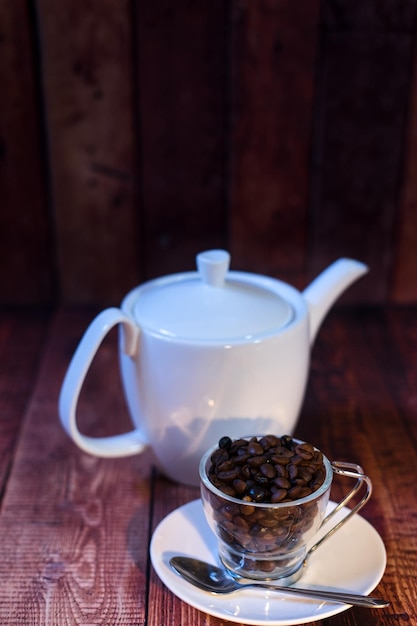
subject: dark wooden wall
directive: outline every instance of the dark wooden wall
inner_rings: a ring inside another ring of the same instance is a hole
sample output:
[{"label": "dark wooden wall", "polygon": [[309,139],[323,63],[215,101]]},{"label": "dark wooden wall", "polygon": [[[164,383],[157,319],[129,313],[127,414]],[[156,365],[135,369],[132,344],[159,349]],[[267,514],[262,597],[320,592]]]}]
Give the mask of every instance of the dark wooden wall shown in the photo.
[{"label": "dark wooden wall", "polygon": [[415,74],[417,0],[59,0],[0,0],[0,304],[7,305],[75,303],[117,304],[126,291],[147,278],[194,268],[194,255],[200,250],[221,246],[231,250],[233,268],[265,273],[287,280],[300,288],[336,257],[348,255],[369,263],[372,272],[345,295],[351,303],[417,303],[417,78]]}]

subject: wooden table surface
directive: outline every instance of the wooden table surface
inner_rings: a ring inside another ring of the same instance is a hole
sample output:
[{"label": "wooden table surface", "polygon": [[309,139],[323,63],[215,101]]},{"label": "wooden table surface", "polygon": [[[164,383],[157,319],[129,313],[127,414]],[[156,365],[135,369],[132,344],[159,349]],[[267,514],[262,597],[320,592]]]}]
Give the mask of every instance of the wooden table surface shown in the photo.
[{"label": "wooden table surface", "polygon": [[[155,527],[169,512],[200,495],[196,489],[171,483],[153,469],[151,452],[131,458],[112,460],[97,459],[80,452],[64,433],[57,416],[57,400],[65,370],[85,328],[96,312],[91,310],[62,310],[54,311],[9,311],[0,313],[0,477],[1,499],[0,522],[0,622],[3,626],[76,625],[218,626],[229,623],[198,611],[175,597],[158,578],[149,560],[149,542]],[[373,594],[385,597],[392,603],[386,610],[349,609],[324,621],[330,626],[417,624],[417,478],[417,308],[378,309],[334,309],[325,321],[314,346],[307,393],[295,434],[316,444],[332,459],[345,459],[361,463],[374,482],[373,496],[361,514],[377,529],[387,548],[387,565],[384,577]],[[79,413],[84,431],[104,435],[125,429],[129,423],[118,376],[115,334],[111,333],[100,350],[81,395]]]}]

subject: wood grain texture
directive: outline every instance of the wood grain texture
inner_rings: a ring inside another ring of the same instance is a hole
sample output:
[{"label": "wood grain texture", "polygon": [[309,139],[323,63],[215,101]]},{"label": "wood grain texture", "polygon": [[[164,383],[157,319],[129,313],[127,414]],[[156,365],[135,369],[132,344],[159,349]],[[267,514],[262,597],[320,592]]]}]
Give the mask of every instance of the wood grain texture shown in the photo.
[{"label": "wood grain texture", "polygon": [[[38,371],[29,366],[21,368],[18,386],[25,393],[32,388],[0,509],[0,582],[1,586],[0,621],[6,626],[34,626],[40,624],[59,626],[123,624],[222,626],[230,623],[193,609],[173,595],[158,578],[149,563],[148,542],[157,524],[175,508],[198,497],[198,489],[176,485],[152,470],[153,459],[150,453],[129,459],[99,460],[79,452],[63,431],[58,421],[56,404],[62,378],[74,349],[95,311],[61,310],[52,317],[46,335],[43,316],[32,326],[27,317],[0,316],[1,356],[15,350],[15,365],[24,342],[33,358],[43,344]],[[374,593],[390,600],[391,606],[379,612],[355,608],[314,624],[318,626],[392,626],[417,623],[415,579],[417,535],[415,468],[417,460],[417,308],[342,308],[333,311],[322,327],[313,349],[310,378],[296,435],[314,442],[331,458],[360,462],[374,482],[374,495],[361,514],[377,529],[386,545],[388,560],[384,576]],[[96,358],[82,394],[79,415],[84,430],[94,434],[108,434],[129,424],[118,379],[115,337],[110,336]],[[2,385],[0,396],[0,423],[5,420],[10,400]]]},{"label": "wood grain texture", "polygon": [[28,9],[28,3],[18,0],[11,3],[0,2],[0,234],[0,304],[44,304],[52,301],[54,285],[54,263],[47,200],[42,128],[42,112],[38,96],[39,80],[37,61],[38,50],[35,42],[33,17]]},{"label": "wood grain texture", "polygon": [[371,9],[364,9],[360,3],[325,3],[322,38],[313,148],[314,174],[311,191],[309,264],[313,275],[338,256],[351,256],[367,263],[372,271],[371,275],[345,297],[345,301],[385,302],[388,296],[392,257],[393,233],[397,220],[396,208],[400,186],[404,128],[409,94],[410,70],[413,52],[413,35],[411,27],[415,19],[415,3],[406,3],[409,10],[407,16],[403,16],[403,6],[396,2],[370,3]]},{"label": "wood grain texture", "polygon": [[416,303],[417,230],[414,183],[416,164],[416,56],[417,0],[297,0],[211,0],[104,1],[99,4],[77,0],[16,2],[2,2],[0,11],[0,305],[83,303],[105,305],[118,304],[125,293],[145,279],[195,268],[195,255],[204,248],[225,247],[232,252],[232,267],[279,277],[301,288],[338,256],[352,256],[368,263],[372,272],[343,296],[343,303]]},{"label": "wood grain texture", "polygon": [[408,124],[405,140],[405,153],[402,190],[399,199],[393,256],[393,270],[390,285],[389,299],[399,303],[411,303],[417,301],[417,193],[416,189],[417,163],[417,105],[416,52],[414,49],[413,60],[414,70],[410,90]]},{"label": "wood grain texture", "polygon": [[8,312],[2,311],[0,315],[0,395],[2,410],[0,420],[0,493],[3,493],[13,461],[15,449],[26,408],[30,402],[36,379],[36,369],[41,358],[50,314],[46,312]]},{"label": "wood grain texture", "polygon": [[[193,624],[193,626],[202,626],[213,622],[208,622],[208,617],[202,613],[193,609],[172,594],[167,594],[165,588],[152,568],[150,581],[148,605],[149,609],[148,618],[150,624],[163,624],[167,626],[175,624]],[[154,477],[154,501],[152,525],[152,531],[156,529],[157,524],[166,516],[177,508],[199,497],[199,488],[182,486],[172,482],[155,472]],[[217,619],[212,623],[217,625]]]},{"label": "wood grain texture", "polygon": [[[373,496],[362,513],[370,521],[382,536],[387,550],[387,568],[377,591],[391,602],[389,610],[365,617],[360,611],[350,623],[387,625],[403,619],[412,623],[417,619],[416,607],[417,593],[411,577],[417,562],[417,542],[416,537],[417,519],[415,508],[417,493],[414,477],[414,465],[417,460],[416,441],[416,417],[417,393],[413,383],[415,360],[413,348],[416,342],[415,311],[397,310],[384,311],[374,308],[354,311],[339,310],[323,328],[313,355],[311,376],[304,409],[297,430],[301,437],[314,437],[321,442],[321,449],[333,459],[350,460],[361,463],[374,482]],[[408,494],[403,502],[400,493]]]},{"label": "wood grain texture", "polygon": [[141,274],[138,205],[138,174],[136,144],[136,111],[134,107],[134,79],[130,3],[126,1],[81,4],[75,0],[70,0],[59,6],[49,0],[40,0],[38,4],[40,30],[43,43],[43,75],[50,154],[51,181],[62,301],[118,303],[124,293],[137,283]]},{"label": "wood grain texture", "polygon": [[232,42],[232,101],[231,170],[230,247],[237,267],[253,271],[260,271],[291,281],[299,287],[304,286],[308,219],[309,156],[313,115],[314,89],[319,13],[319,2],[312,1],[292,3],[286,0],[264,0],[254,3],[246,2],[234,3]]},{"label": "wood grain texture", "polygon": [[[145,610],[144,590],[146,586],[149,503],[149,463],[145,455],[137,458],[105,461],[80,453],[69,440],[58,421],[57,412],[57,398],[68,360],[85,326],[87,317],[70,313],[58,315],[51,325],[49,339],[16,451],[13,470],[1,508],[0,532],[3,540],[0,549],[0,576],[2,591],[0,606],[0,620],[2,624],[50,625],[56,626],[143,623]],[[101,400],[86,393],[80,409],[83,414],[83,424],[94,429],[94,421],[100,416],[102,433],[111,428],[118,417],[112,411],[118,405],[123,411],[120,390],[117,384],[117,358],[113,358],[110,368],[106,348],[95,360],[95,371],[106,394],[99,393]]]},{"label": "wood grain texture", "polygon": [[227,130],[228,62],[228,3],[218,0],[207,3],[187,0],[160,0],[156,2],[141,2],[137,4],[138,80],[140,107],[140,127],[143,182],[142,192],[143,202],[142,214],[146,276],[153,277],[176,271],[195,269],[195,255],[205,249],[227,245],[226,165],[227,161]]}]

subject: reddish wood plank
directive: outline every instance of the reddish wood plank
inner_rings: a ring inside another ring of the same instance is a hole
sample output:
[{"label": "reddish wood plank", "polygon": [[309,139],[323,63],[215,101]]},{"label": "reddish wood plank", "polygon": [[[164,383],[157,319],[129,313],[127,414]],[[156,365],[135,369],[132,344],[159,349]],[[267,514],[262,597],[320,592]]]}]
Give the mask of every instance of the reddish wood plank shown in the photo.
[{"label": "reddish wood plank", "polygon": [[268,273],[290,281],[299,286],[304,286],[308,216],[307,211],[310,139],[313,113],[315,68],[320,3],[315,1],[262,0],[254,3],[234,3],[234,14],[232,40],[233,51],[232,94],[231,181],[231,247],[236,267]]},{"label": "reddish wood plank", "polygon": [[[414,503],[417,496],[414,481],[414,468],[416,461],[416,359],[413,347],[417,342],[416,310],[349,309],[342,308],[333,313],[319,335],[313,351],[311,375],[305,404],[297,430],[297,435],[316,443],[330,458],[348,460],[361,463],[374,481],[374,494],[362,513],[380,533],[386,545],[388,556],[387,570],[375,593],[390,600],[392,605],[384,611],[366,611],[354,608],[334,617],[315,623],[343,626],[370,624],[392,626],[402,620],[411,621],[415,620],[416,591],[411,578],[416,567],[415,556],[417,552]],[[150,590],[151,624],[164,615],[164,624],[220,624],[224,622],[192,609],[168,592],[153,573]],[[155,523],[174,508],[193,498],[194,493],[158,478],[154,494]],[[332,493],[337,498],[345,489],[340,483]]]},{"label": "reddish wood plank", "polygon": [[187,0],[158,0],[158,2],[137,2],[138,80],[140,101],[143,186],[143,207],[144,251],[147,276],[152,277],[178,271],[195,269],[195,254],[207,248],[223,246],[227,244],[226,174],[228,70],[227,4],[221,0],[207,2],[191,2]]},{"label": "reddish wood plank", "polygon": [[[180,624],[186,624],[190,626],[202,626],[208,623],[207,616],[184,603],[171,593],[167,593],[166,588],[152,568],[150,580],[148,604],[149,609],[148,618],[148,624],[157,624],[162,623],[166,626],[172,626]],[[157,524],[167,515],[180,506],[200,497],[198,488],[181,486],[170,481],[161,475],[155,474],[155,478],[153,494],[153,510],[152,531],[156,528]],[[214,618],[210,618],[210,624],[216,625],[221,623]]]},{"label": "reddish wood plank", "polygon": [[50,314],[46,312],[28,312],[20,311],[8,312],[2,311],[0,315],[0,400],[2,409],[0,415],[0,492],[3,492],[13,460],[16,443],[23,419],[24,413],[29,402],[36,378],[36,368],[42,352]]},{"label": "reddish wood plank", "polygon": [[[374,481],[374,494],[362,513],[380,533],[386,546],[388,562],[384,577],[377,590],[380,595],[388,598],[392,604],[389,610],[378,612],[378,620],[368,623],[393,624],[398,619],[415,619],[416,590],[410,588],[410,574],[416,566],[417,543],[415,535],[415,504],[417,493],[414,477],[414,468],[417,461],[416,442],[416,393],[412,379],[416,360],[411,347],[416,341],[416,311],[404,314],[398,311],[387,313],[375,308],[352,311],[342,309],[333,315],[322,330],[313,354],[311,376],[304,407],[297,432],[302,437],[314,438],[330,458],[359,462]],[[408,546],[406,552],[400,547],[399,534]],[[361,613],[355,609],[356,620],[348,623],[361,623]]]},{"label": "reddish wood plank", "polygon": [[[151,454],[123,460],[98,460],[80,453],[61,430],[56,413],[57,396],[68,361],[94,312],[74,312],[59,312],[50,329],[31,400],[26,415],[0,514],[0,581],[1,585],[0,622],[17,626],[41,624],[119,624],[136,623],[201,626],[210,624],[220,626],[225,622],[195,610],[172,595],[148,566],[147,543],[150,532],[167,513],[198,496],[198,489],[178,486],[159,476],[150,481]],[[334,310],[320,332],[313,350],[311,376],[297,435],[315,442],[331,457],[359,461],[374,480],[374,495],[362,513],[379,531],[386,545],[388,556],[387,570],[375,593],[388,598],[392,605],[384,611],[350,610],[316,624],[346,626],[366,624],[388,626],[416,620],[417,599],[413,576],[416,565],[415,467],[417,462],[416,377],[417,309],[391,309],[365,308]],[[80,407],[85,427],[96,433],[114,429],[113,420],[125,411],[118,383],[115,337],[110,337],[95,361]],[[22,337],[16,337],[16,325],[0,324],[1,345],[28,343],[37,333],[22,319]],[[32,371],[23,369],[21,378],[32,377]],[[5,405],[3,392],[0,396],[1,414]]]},{"label": "reddish wood plank", "polygon": [[393,276],[389,295],[391,301],[401,303],[417,303],[417,192],[416,187],[417,157],[417,74],[415,69],[410,90],[408,123],[406,129],[406,145],[403,175],[402,188],[398,209],[396,236],[394,243],[393,262]]},{"label": "reddish wood plank", "polygon": [[[100,460],[81,453],[68,438],[59,424],[57,414],[57,397],[68,360],[87,322],[87,315],[63,314],[57,316],[50,330],[48,348],[41,363],[35,390],[27,412],[1,513],[0,577],[2,589],[0,620],[3,624],[106,624],[144,623],[149,513],[149,460],[146,454],[135,458],[115,460]],[[112,428],[111,422],[116,418],[112,411],[120,403],[116,357],[110,365],[107,349],[98,355],[95,364],[103,392],[85,396],[82,409],[90,424],[99,414],[101,422]]]},{"label": "reddish wood plank", "polygon": [[416,0],[405,0],[401,3],[394,0],[370,0],[364,3],[359,0],[339,0],[335,2],[325,2],[322,7],[324,20],[327,28],[333,31],[344,32],[354,30],[371,30],[383,32],[413,33],[415,29],[416,7]]},{"label": "reddish wood plank", "polygon": [[[350,256],[368,263],[372,273],[344,296],[344,301],[384,302],[388,299],[393,250],[393,229],[395,224],[401,169],[404,125],[407,105],[413,47],[413,35],[410,31],[410,25],[404,17],[403,4],[392,2],[370,3],[371,9],[363,9],[363,3],[342,2],[335,5],[327,2],[324,22],[318,86],[313,158],[309,243],[309,268],[313,275],[339,256]],[[406,3],[408,14],[415,20],[415,3]]]},{"label": "reddish wood plank", "polygon": [[43,47],[43,62],[48,131],[50,142],[50,162],[62,300],[69,303],[86,302],[117,303],[127,290],[135,285],[140,277],[140,234],[138,212],[138,173],[136,147],[137,143],[132,62],[133,58],[129,1],[80,4],[74,0],[59,5],[51,0],[41,0],[38,4],[39,18]]},{"label": "reddish wood plank", "polygon": [[35,44],[34,29],[27,2],[17,0],[11,3],[0,3],[0,74],[1,78],[0,105],[0,304],[46,304],[53,300],[53,260],[49,233],[42,144],[41,121],[37,92],[39,88],[36,61],[38,51]]}]

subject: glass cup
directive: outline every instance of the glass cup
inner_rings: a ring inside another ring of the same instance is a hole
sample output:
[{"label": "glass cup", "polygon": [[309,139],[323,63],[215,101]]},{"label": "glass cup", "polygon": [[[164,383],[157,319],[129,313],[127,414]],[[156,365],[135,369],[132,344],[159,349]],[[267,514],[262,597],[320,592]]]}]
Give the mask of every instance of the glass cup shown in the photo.
[{"label": "glass cup", "polygon": [[[209,449],[202,458],[199,466],[202,503],[207,520],[218,541],[219,556],[226,568],[234,575],[247,578],[261,580],[280,579],[281,584],[290,584],[299,578],[310,554],[332,535],[354,514],[364,505],[371,495],[372,482],[359,465],[342,462],[330,462],[323,454],[324,480],[319,488],[309,495],[287,502],[272,503],[248,502],[229,495],[220,490],[210,481],[208,474],[211,464],[211,456],[218,446]],[[326,514],[333,478],[336,474],[356,479],[356,484],[326,517]],[[361,490],[365,492],[357,504],[351,509],[307,550],[308,545],[321,528]]]}]

